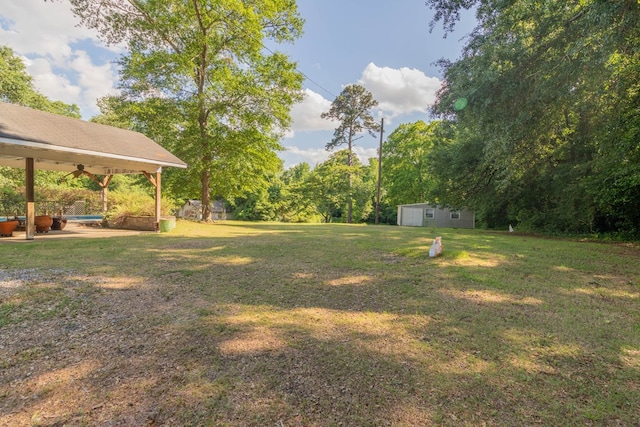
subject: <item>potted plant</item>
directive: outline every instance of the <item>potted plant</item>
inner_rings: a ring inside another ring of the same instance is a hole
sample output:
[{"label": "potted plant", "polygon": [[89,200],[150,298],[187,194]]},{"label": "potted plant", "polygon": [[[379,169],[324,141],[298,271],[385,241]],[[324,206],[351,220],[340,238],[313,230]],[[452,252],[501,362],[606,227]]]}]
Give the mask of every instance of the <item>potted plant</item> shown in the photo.
[{"label": "potted plant", "polygon": [[53,219],[50,215],[47,214],[43,215],[38,215],[34,217],[34,220],[37,233],[46,233],[50,231],[53,223]]},{"label": "potted plant", "polygon": [[15,219],[9,219],[8,217],[4,220],[0,221],[0,237],[11,237],[13,234],[13,232],[17,227],[19,225],[19,221]]},{"label": "potted plant", "polygon": [[52,221],[51,229],[54,230],[63,230],[65,227],[67,223],[67,218],[63,216],[63,211],[62,207],[57,207],[58,214],[52,217],[53,223]]},{"label": "potted plant", "polygon": [[[21,199],[20,195],[16,190],[9,188],[5,188],[0,194],[0,198],[5,215],[5,216],[0,222],[0,236],[5,237],[11,237],[19,224],[19,220],[17,218],[17,207]],[[13,213],[14,219],[10,218]]]},{"label": "potted plant", "polygon": [[67,218],[66,218],[62,216],[55,216],[52,218],[52,222],[51,229],[54,230],[63,230],[65,227],[67,223]]}]

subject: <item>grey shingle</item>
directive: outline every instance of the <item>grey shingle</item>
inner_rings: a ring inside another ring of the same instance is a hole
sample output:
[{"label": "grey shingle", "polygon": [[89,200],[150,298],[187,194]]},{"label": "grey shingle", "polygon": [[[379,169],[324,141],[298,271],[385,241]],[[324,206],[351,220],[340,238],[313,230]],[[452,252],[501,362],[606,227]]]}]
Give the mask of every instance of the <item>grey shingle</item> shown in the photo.
[{"label": "grey shingle", "polygon": [[116,173],[120,171],[145,171],[150,172],[165,166],[185,168],[186,164],[177,157],[149,138],[140,133],[45,112],[7,103],[0,102],[0,165],[17,166],[22,165],[25,157],[33,157],[36,161],[36,167],[41,169],[62,170],[73,170],[78,163],[84,165],[86,170],[96,174]]}]

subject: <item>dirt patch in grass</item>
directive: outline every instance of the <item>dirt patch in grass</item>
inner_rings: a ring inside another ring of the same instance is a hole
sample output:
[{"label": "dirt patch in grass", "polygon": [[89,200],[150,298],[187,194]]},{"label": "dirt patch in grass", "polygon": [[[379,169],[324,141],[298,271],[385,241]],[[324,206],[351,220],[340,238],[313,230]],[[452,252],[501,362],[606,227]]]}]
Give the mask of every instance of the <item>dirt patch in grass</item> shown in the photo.
[{"label": "dirt patch in grass", "polygon": [[157,330],[164,307],[170,310],[170,306],[152,285],[141,286],[127,278],[91,277],[71,271],[50,272],[14,271],[12,280],[26,282],[15,288],[24,291],[18,294],[4,292],[2,304],[11,308],[4,313],[1,350],[3,374],[3,398],[0,404],[0,425],[76,425],[113,422],[125,425],[140,425],[153,418],[158,402],[148,396],[148,390],[158,388],[163,370],[159,368],[155,352],[170,340],[170,336]]}]

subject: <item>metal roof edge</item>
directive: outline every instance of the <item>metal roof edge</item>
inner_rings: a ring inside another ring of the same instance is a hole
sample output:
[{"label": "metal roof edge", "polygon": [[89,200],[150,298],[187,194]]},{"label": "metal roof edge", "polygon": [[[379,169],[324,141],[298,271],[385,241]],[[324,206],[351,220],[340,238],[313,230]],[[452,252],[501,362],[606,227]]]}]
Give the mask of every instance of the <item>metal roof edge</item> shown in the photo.
[{"label": "metal roof edge", "polygon": [[187,164],[183,162],[179,163],[134,157],[110,153],[59,146],[12,138],[0,137],[0,143],[9,143],[15,145],[43,150],[81,154],[97,156],[109,158],[129,161],[170,167],[187,168]]}]

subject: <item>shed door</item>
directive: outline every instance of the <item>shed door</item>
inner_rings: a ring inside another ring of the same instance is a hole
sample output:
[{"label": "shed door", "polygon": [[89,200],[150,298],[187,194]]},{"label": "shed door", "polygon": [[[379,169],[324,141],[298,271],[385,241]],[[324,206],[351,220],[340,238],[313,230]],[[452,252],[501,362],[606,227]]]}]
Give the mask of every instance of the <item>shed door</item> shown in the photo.
[{"label": "shed door", "polygon": [[415,208],[403,207],[402,210],[402,221],[404,226],[423,226],[423,210],[419,208]]}]

